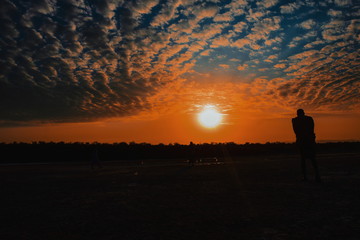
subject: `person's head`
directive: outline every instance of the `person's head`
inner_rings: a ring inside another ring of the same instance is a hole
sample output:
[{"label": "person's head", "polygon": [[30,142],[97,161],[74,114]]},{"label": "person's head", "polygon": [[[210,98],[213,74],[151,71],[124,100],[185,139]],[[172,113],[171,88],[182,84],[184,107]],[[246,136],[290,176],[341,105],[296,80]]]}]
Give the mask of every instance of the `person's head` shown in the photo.
[{"label": "person's head", "polygon": [[303,109],[298,109],[297,112],[297,116],[299,116],[300,117],[305,115],[305,113]]}]

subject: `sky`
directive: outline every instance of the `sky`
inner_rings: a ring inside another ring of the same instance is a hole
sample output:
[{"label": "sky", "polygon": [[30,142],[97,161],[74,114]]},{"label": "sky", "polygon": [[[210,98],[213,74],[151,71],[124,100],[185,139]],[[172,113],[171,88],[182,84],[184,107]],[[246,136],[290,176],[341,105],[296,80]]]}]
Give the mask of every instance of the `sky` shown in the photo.
[{"label": "sky", "polygon": [[[24,141],[109,142],[189,143],[216,142],[287,142],[295,140],[290,118],[295,117],[297,108],[303,108],[306,114],[314,117],[316,134],[319,141],[337,140],[341,141],[360,140],[360,3],[355,0],[310,0],[292,1],[270,0],[88,0],[1,0],[0,17],[0,142]],[[197,115],[207,106],[212,106],[223,116],[220,126],[211,129],[203,127],[197,120]]]}]

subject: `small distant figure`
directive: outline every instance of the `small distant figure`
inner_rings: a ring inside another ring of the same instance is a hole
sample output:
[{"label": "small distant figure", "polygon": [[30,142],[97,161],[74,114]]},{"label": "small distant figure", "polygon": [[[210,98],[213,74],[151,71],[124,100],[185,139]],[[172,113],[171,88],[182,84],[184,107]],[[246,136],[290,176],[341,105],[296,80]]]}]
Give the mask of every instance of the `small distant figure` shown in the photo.
[{"label": "small distant figure", "polygon": [[93,151],[91,155],[91,169],[93,170],[95,169],[95,165],[98,169],[102,168],[102,164],[101,164],[99,156],[98,149],[96,146],[93,150]]},{"label": "small distant figure", "polygon": [[190,151],[188,163],[191,167],[195,166],[196,158],[196,151],[195,144],[192,142],[190,142],[189,147]]},{"label": "small distant figure", "polygon": [[312,163],[314,170],[315,174],[315,178],[317,182],[321,182],[321,180],[317,163],[316,158],[315,146],[316,144],[315,139],[316,137],[314,131],[314,122],[312,117],[305,115],[304,109],[297,109],[297,117],[292,118],[292,124],[294,132],[296,136],[296,142],[300,152],[301,158],[301,162],[303,177],[303,181],[307,181],[306,163],[306,159],[310,159]]}]

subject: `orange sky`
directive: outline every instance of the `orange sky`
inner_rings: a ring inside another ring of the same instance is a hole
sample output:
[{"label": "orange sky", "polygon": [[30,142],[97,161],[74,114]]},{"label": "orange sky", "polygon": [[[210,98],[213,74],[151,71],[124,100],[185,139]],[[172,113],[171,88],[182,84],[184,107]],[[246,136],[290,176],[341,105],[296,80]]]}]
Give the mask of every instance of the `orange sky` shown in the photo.
[{"label": "orange sky", "polygon": [[[291,118],[295,116],[296,109],[292,106],[298,101],[300,108],[304,108],[306,113],[315,119],[315,129],[318,141],[337,141],[360,140],[360,115],[355,110],[349,111],[330,110],[325,107],[307,108],[304,102],[294,99],[289,95],[286,102],[280,97],[266,94],[269,83],[263,86],[261,78],[251,83],[235,84],[226,76],[222,76],[221,80],[214,78],[217,82],[212,82],[208,79],[204,81],[170,84],[148,99],[149,108],[135,115],[127,117],[105,119],[94,122],[72,123],[42,123],[37,126],[15,127],[0,128],[0,142],[62,141],[69,142],[104,142],[108,143],[119,142],[146,142],[154,144],[162,143],[166,144],[173,143],[187,144],[191,141],[196,143],[213,142],[234,142],[238,143],[253,142],[289,142],[294,141],[294,135],[292,131]],[[197,121],[197,114],[208,104],[214,105],[223,116],[222,124],[212,129],[205,128]]]},{"label": "orange sky", "polygon": [[[133,116],[100,120],[95,122],[75,123],[61,123],[41,124],[37,126],[0,128],[0,142],[22,141],[29,142],[33,141],[98,142],[146,142],[154,144],[162,143],[166,144],[173,143],[187,144],[191,141],[196,143],[213,142],[234,142],[238,143],[253,142],[289,142],[294,141],[294,135],[292,131],[291,118],[295,116],[296,108],[289,104],[291,97],[290,95],[285,103],[282,98],[265,94],[268,83],[263,87],[261,79],[248,84],[232,83],[227,76],[223,76],[219,85],[219,76],[215,83],[207,79],[203,83],[188,82],[184,84],[179,83],[171,84],[147,99],[151,107]],[[315,129],[318,141],[337,141],[360,140],[360,115],[355,111],[329,111],[328,109],[319,107],[314,110],[302,106],[303,102],[299,101],[299,106],[304,108],[306,113],[315,119]],[[217,127],[210,129],[201,126],[197,119],[197,114],[208,104],[214,105],[223,116],[222,123]]]},{"label": "orange sky", "polygon": [[[13,0],[2,3],[2,18],[7,30],[2,32],[0,80],[0,142],[25,141],[137,142],[161,143],[218,142],[257,142],[294,141],[291,122],[298,108],[303,108],[308,115],[315,118],[317,140],[360,140],[360,83],[359,14],[354,1],[297,1],[290,3],[274,0],[249,1],[245,0],[212,1],[160,1],[156,0],[132,1],[72,1],[66,4],[62,1],[25,1]],[[200,126],[195,117],[208,104],[215,106],[224,117],[223,123],[218,127],[210,130]]]},{"label": "orange sky", "polygon": [[[37,141],[93,142],[94,141],[111,143],[116,142],[147,142],[155,144],[160,143],[176,143],[187,144],[191,141],[196,143],[211,142],[234,142],[238,143],[253,142],[260,142],[260,143],[281,141],[282,142],[294,141],[294,135],[292,131],[290,118],[252,118],[247,116],[237,115],[225,115],[223,124],[213,129],[207,129],[201,126],[198,122],[195,114],[181,113],[183,114],[174,114],[153,120],[147,120],[143,119],[139,120],[117,119],[92,123],[79,123],[57,124],[34,127],[0,128],[0,142],[24,141],[28,142]],[[360,132],[359,118],[357,116],[337,117],[318,116],[314,115],[317,140],[359,140]]]}]

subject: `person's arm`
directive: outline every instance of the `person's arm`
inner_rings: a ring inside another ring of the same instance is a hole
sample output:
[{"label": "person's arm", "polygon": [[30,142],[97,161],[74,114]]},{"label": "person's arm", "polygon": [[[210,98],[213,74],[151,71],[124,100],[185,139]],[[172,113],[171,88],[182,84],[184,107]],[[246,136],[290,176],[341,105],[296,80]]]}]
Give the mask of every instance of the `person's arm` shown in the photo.
[{"label": "person's arm", "polygon": [[310,121],[311,119],[310,124],[310,128],[312,133],[314,133],[314,121],[312,117],[310,117]]},{"label": "person's arm", "polygon": [[296,136],[297,134],[297,127],[295,119],[293,117],[292,122],[292,124],[293,130]]}]

